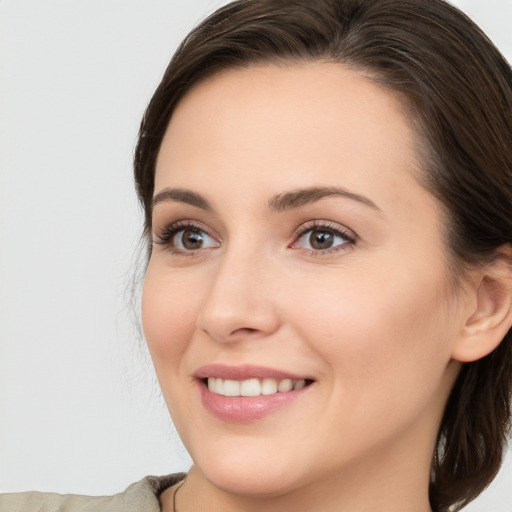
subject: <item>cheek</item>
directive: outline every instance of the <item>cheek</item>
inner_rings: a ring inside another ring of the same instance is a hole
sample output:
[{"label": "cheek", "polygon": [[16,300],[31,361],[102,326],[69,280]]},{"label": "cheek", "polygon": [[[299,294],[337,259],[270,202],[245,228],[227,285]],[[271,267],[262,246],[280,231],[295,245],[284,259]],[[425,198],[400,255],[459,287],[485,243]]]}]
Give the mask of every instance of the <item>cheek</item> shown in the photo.
[{"label": "cheek", "polygon": [[[450,357],[450,342],[453,336],[448,319],[447,292],[443,277],[419,272],[385,272],[381,266],[374,274],[367,268],[365,273],[348,272],[341,274],[339,279],[319,279],[317,283],[324,283],[310,291],[305,297],[294,297],[295,305],[284,308],[295,313],[295,318],[289,321],[302,329],[300,333],[328,364],[334,377],[343,376],[338,381],[342,386],[346,380],[359,383],[362,389],[369,383],[378,380],[381,387],[404,378],[416,382],[420,374],[439,379]],[[395,276],[387,279],[381,276]]]},{"label": "cheek", "polygon": [[141,308],[144,333],[157,375],[162,365],[170,363],[176,365],[181,361],[178,356],[184,352],[195,324],[195,311],[191,302],[194,295],[190,290],[183,287],[177,282],[169,277],[169,273],[162,272],[150,262],[144,281]]}]

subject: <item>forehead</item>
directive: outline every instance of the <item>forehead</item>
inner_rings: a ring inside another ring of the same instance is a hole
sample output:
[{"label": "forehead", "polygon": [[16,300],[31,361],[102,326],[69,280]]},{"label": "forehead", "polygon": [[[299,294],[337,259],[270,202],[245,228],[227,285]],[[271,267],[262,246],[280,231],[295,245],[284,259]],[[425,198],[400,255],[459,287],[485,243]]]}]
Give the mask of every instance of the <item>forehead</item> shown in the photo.
[{"label": "forehead", "polygon": [[396,95],[357,72],[340,64],[326,63],[309,63],[288,66],[265,65],[225,71],[198,84],[178,104],[163,140],[156,167],[155,192],[170,185],[215,184],[218,179],[229,179],[231,188],[238,182],[248,183],[256,178],[260,187],[267,183],[269,189],[289,188],[290,181],[295,186],[332,185],[333,178],[343,186],[370,191],[376,179],[385,177],[390,191],[399,181],[402,188],[404,179],[417,186],[413,171],[417,165],[414,131],[408,111]]}]

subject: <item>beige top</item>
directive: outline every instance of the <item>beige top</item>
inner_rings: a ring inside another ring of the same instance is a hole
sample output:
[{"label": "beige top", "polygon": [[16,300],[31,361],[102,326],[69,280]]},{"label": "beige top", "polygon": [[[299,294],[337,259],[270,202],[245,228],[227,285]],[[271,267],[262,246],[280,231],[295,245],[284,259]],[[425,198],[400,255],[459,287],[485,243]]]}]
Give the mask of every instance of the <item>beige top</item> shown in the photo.
[{"label": "beige top", "polygon": [[184,478],[184,472],[160,477],[148,476],[138,482],[131,485],[123,492],[110,496],[87,496],[67,494],[45,493],[35,491],[19,493],[8,493],[0,495],[0,512],[161,512],[159,497],[161,493]]}]

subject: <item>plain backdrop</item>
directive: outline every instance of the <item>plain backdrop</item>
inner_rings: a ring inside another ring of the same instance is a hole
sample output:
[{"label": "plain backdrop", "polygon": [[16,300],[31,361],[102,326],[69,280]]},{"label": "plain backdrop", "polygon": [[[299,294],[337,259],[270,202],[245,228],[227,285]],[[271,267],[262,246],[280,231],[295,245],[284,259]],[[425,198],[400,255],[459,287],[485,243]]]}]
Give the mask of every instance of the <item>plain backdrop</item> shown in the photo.
[{"label": "plain backdrop", "polygon": [[[201,0],[0,0],[0,489],[6,491],[37,490],[111,495],[147,474],[162,474],[188,469],[190,461],[170,423],[129,305],[142,217],[133,191],[131,161],[140,117],[177,44],[200,19],[224,2]],[[462,0],[455,2],[483,27],[506,56],[512,61],[512,0]],[[510,455],[495,484],[467,510],[474,512],[512,512],[512,459]]]}]

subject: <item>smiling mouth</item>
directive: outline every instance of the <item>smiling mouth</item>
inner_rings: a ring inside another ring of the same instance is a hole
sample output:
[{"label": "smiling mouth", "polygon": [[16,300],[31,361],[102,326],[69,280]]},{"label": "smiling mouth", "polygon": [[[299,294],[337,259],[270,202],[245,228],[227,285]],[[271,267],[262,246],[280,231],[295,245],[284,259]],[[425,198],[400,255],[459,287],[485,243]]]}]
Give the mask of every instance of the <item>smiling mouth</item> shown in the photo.
[{"label": "smiling mouth", "polygon": [[194,376],[199,386],[202,404],[206,410],[217,419],[229,423],[249,424],[254,421],[258,421],[280,410],[285,409],[305,395],[309,395],[308,391],[317,381],[306,375],[296,374],[273,368],[254,365],[230,365],[214,363],[200,368],[195,372]]},{"label": "smiling mouth", "polygon": [[260,379],[256,378],[251,378],[244,380],[225,379],[212,377],[202,379],[207,389],[213,393],[227,397],[253,397],[263,395],[272,395],[280,393],[284,393],[301,389],[312,384],[314,380],[306,379],[291,379],[287,378],[283,379],[267,378]]}]

